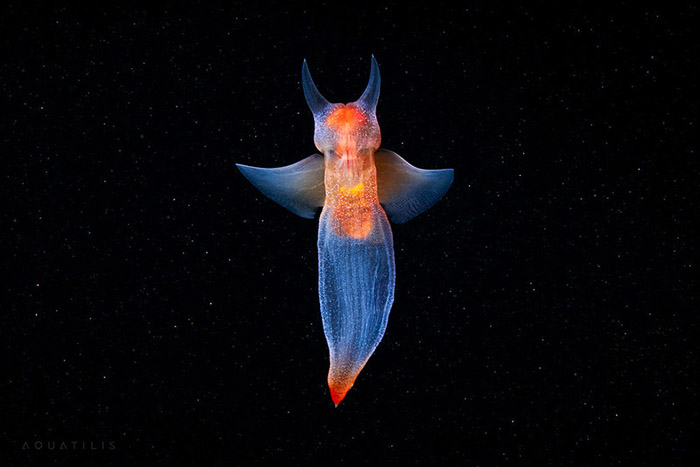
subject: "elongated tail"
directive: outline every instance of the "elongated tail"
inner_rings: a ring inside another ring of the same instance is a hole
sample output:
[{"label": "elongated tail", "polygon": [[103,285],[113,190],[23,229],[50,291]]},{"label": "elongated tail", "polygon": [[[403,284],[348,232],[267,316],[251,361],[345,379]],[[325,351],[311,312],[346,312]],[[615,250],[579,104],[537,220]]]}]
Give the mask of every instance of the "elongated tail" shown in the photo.
[{"label": "elongated tail", "polygon": [[386,215],[379,204],[370,208],[372,213],[367,218],[369,233],[361,238],[347,234],[332,207],[325,207],[321,215],[318,238],[319,276],[319,293],[323,325],[330,352],[330,365],[328,381],[332,399],[337,406],[346,394],[383,337],[394,297],[395,279],[395,269],[392,232]]}]

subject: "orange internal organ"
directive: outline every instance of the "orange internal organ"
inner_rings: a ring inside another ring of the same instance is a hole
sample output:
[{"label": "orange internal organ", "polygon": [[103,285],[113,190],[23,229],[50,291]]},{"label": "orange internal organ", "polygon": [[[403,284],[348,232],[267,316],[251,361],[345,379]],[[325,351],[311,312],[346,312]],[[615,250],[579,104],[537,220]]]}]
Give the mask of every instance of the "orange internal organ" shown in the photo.
[{"label": "orange internal organ", "polygon": [[339,226],[342,233],[353,238],[360,239],[366,238],[372,230],[372,219],[371,202],[366,192],[364,183],[361,182],[350,188],[340,187],[334,211],[336,219],[339,221]]},{"label": "orange internal organ", "polygon": [[366,121],[366,118],[360,110],[354,107],[348,106],[343,106],[335,109],[326,119],[326,124],[331,127],[339,131],[350,132]]}]

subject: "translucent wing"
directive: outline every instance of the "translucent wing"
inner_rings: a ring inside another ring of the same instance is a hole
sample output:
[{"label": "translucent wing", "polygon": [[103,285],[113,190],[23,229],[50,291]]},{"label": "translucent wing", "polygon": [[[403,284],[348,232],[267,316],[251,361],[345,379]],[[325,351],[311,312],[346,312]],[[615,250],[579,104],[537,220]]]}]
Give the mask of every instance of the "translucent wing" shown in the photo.
[{"label": "translucent wing", "polygon": [[390,220],[395,223],[404,223],[430,208],[442,198],[451,185],[454,177],[453,169],[426,170],[414,167],[397,154],[385,149],[380,149],[375,152],[375,161],[377,172],[378,196]]},{"label": "translucent wing", "polygon": [[324,173],[325,172],[323,155],[316,154],[288,166],[273,168],[263,168],[237,164],[236,165],[245,177],[266,196],[301,217],[312,219],[317,208],[323,206],[325,198]]}]

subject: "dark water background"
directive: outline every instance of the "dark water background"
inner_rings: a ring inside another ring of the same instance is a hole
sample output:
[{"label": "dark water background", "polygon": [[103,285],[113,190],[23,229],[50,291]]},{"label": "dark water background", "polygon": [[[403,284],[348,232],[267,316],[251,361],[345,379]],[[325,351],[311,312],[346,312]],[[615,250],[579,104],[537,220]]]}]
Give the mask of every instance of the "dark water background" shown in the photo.
[{"label": "dark water background", "polygon": [[[79,9],[14,5],[2,12],[1,116],[3,279],[0,325],[3,376],[0,382],[0,459],[4,465],[56,464],[155,464],[233,465],[257,462],[288,463],[467,465],[683,465],[693,459],[691,431],[697,429],[698,109],[698,41],[690,36],[698,21],[697,8],[589,7],[497,8],[486,2],[460,6],[342,5],[317,8],[195,4],[189,7]],[[299,84],[302,59],[306,57],[318,87],[332,101],[354,101],[365,87],[372,52],[383,73],[378,114],[383,144],[421,168],[455,168],[455,182],[447,196],[427,213],[394,229],[397,270],[396,299],[385,338],[341,406],[334,409],[326,388],[327,353],[317,300],[316,222],[296,217],[262,196],[235,169],[234,162],[263,166],[286,165],[314,153],[312,119]],[[51,442],[114,442],[115,449],[48,449]]]}]

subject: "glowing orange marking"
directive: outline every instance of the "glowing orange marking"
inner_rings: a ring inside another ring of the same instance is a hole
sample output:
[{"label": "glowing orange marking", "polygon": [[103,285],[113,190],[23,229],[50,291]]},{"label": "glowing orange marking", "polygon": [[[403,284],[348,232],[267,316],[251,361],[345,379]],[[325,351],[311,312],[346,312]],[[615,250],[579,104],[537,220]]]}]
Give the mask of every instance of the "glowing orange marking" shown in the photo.
[{"label": "glowing orange marking", "polygon": [[372,219],[371,202],[365,192],[365,187],[364,183],[360,183],[351,188],[346,188],[341,186],[334,212],[336,218],[339,222],[342,233],[353,238],[360,239],[366,238],[372,230]]},{"label": "glowing orange marking", "polygon": [[349,373],[337,375],[332,376],[334,377],[329,376],[328,383],[331,397],[336,407],[337,407],[347,394],[348,391],[352,388],[357,377],[362,368],[351,374]]},{"label": "glowing orange marking", "polygon": [[331,397],[336,407],[340,404],[340,403],[345,397],[348,391],[348,389],[344,389],[344,388],[341,389],[333,386],[329,386]]},{"label": "glowing orange marking", "polygon": [[350,132],[358,126],[365,122],[366,119],[363,113],[355,107],[343,106],[334,110],[326,119],[326,124],[339,131]]}]

